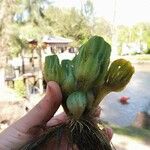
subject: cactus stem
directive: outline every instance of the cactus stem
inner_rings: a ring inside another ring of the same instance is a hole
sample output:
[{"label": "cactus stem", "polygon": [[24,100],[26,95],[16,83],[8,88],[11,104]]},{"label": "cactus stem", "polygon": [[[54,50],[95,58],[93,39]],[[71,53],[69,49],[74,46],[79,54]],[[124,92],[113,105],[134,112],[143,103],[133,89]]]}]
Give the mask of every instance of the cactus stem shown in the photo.
[{"label": "cactus stem", "polygon": [[98,93],[95,100],[93,104],[93,108],[97,107],[99,104],[107,94],[108,94],[112,91],[106,86],[102,86],[97,89],[97,93]]}]

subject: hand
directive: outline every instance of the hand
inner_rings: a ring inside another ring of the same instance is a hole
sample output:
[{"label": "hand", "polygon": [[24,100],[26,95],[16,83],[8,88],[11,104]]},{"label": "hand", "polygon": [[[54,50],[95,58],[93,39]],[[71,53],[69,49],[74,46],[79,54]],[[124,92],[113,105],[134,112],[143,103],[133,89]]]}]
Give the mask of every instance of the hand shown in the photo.
[{"label": "hand", "polygon": [[[25,144],[31,140],[36,136],[37,136],[42,132],[42,128],[40,128],[41,126],[46,125],[46,124],[53,116],[57,110],[61,103],[62,98],[61,91],[58,85],[54,82],[49,82],[47,87],[46,94],[42,100],[26,115],[16,122],[9,127],[0,134],[0,150],[14,150],[18,149]],[[55,119],[57,119],[57,123],[59,123],[61,121],[65,121],[64,115],[61,115],[54,119],[54,118],[51,121],[51,123],[56,123],[56,121]]]},{"label": "hand", "polygon": [[[0,150],[16,150],[18,149],[30,141],[34,138],[39,135],[43,132],[43,126],[51,126],[62,123],[67,121],[67,117],[65,113],[63,113],[55,117],[53,117],[53,116],[59,107],[61,103],[62,97],[61,91],[59,85],[54,82],[49,82],[47,85],[46,94],[42,100],[26,115],[16,122],[9,127],[0,134]],[[106,133],[109,139],[111,139],[112,135],[112,130],[110,129],[105,129],[105,133]],[[100,113],[100,108],[96,113],[97,117]]]}]

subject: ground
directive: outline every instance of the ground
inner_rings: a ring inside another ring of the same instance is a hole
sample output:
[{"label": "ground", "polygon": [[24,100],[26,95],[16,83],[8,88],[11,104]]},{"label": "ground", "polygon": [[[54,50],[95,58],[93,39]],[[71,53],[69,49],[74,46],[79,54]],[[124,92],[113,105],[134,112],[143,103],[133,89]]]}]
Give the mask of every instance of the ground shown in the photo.
[{"label": "ground", "polygon": [[150,140],[149,142],[150,136],[150,134],[149,129],[137,128],[132,126],[126,127],[113,126],[111,125],[112,128],[115,134],[114,135],[112,141],[117,149],[122,150],[135,150],[133,149],[140,150],[148,150],[148,149],[150,145]]}]

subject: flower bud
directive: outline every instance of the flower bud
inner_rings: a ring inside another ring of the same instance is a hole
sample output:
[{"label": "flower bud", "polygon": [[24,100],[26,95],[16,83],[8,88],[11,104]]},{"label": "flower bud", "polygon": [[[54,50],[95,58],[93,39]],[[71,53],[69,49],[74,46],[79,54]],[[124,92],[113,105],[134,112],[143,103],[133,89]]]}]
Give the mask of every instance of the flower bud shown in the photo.
[{"label": "flower bud", "polygon": [[79,119],[83,113],[85,109],[87,104],[87,100],[86,93],[78,91],[77,92],[73,92],[72,95],[71,93],[67,99],[66,104],[70,114],[72,115],[74,119]]},{"label": "flower bud", "polygon": [[108,71],[106,76],[104,85],[111,91],[115,91],[115,92],[123,90],[127,84],[130,80],[134,72],[134,68],[129,61],[123,59],[119,59],[112,62],[112,63]]},{"label": "flower bud", "polygon": [[75,92],[75,83],[74,70],[74,66],[73,66],[71,61],[69,60],[64,60],[61,62],[63,74],[63,81],[61,87],[62,87],[62,91],[66,94],[69,94],[73,92],[74,90]]}]

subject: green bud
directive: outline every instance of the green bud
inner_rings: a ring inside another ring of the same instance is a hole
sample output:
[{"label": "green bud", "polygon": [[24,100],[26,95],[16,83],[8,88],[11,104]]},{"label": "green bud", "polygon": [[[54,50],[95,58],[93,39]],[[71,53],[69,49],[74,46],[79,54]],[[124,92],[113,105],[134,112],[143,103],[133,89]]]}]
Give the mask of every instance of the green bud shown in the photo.
[{"label": "green bud", "polygon": [[69,96],[66,101],[66,104],[70,114],[72,115],[74,119],[79,119],[83,113],[87,105],[87,98],[86,93],[78,91],[76,92],[74,92],[70,95]]},{"label": "green bud", "polygon": [[111,91],[117,91],[115,92],[123,90],[127,84],[130,80],[134,72],[134,68],[129,61],[122,59],[118,59],[118,60],[113,61],[108,71],[106,76],[104,85]]},{"label": "green bud", "polygon": [[62,91],[66,94],[69,94],[73,92],[74,90],[75,92],[75,83],[74,70],[74,66],[73,66],[71,61],[69,60],[62,60],[61,65],[62,65],[63,75],[64,75],[63,80],[61,87],[62,87]]},{"label": "green bud", "polygon": [[113,91],[113,92],[117,92],[123,90],[127,84],[130,80],[134,72],[134,68],[129,61],[127,61],[123,59],[120,59],[113,61],[108,71],[106,77],[105,75],[105,80],[103,85],[101,86],[96,87],[96,99],[95,99],[93,107],[97,107],[104,97],[108,94]]},{"label": "green bud", "polygon": [[58,59],[57,55],[51,55],[53,56],[48,56],[45,58],[44,71],[44,77],[47,83],[49,81],[54,81],[60,84],[62,80],[62,71],[61,67],[59,63],[59,59]]},{"label": "green bud", "polygon": [[109,44],[105,42],[103,38],[98,36],[93,36],[92,38],[88,40],[85,44],[83,44],[79,50],[79,54],[75,57],[74,63],[75,69],[75,75],[77,82],[77,88],[81,89],[82,90],[88,90],[93,87],[93,84],[101,84],[106,74],[109,63],[109,61],[110,53],[111,49]]}]

